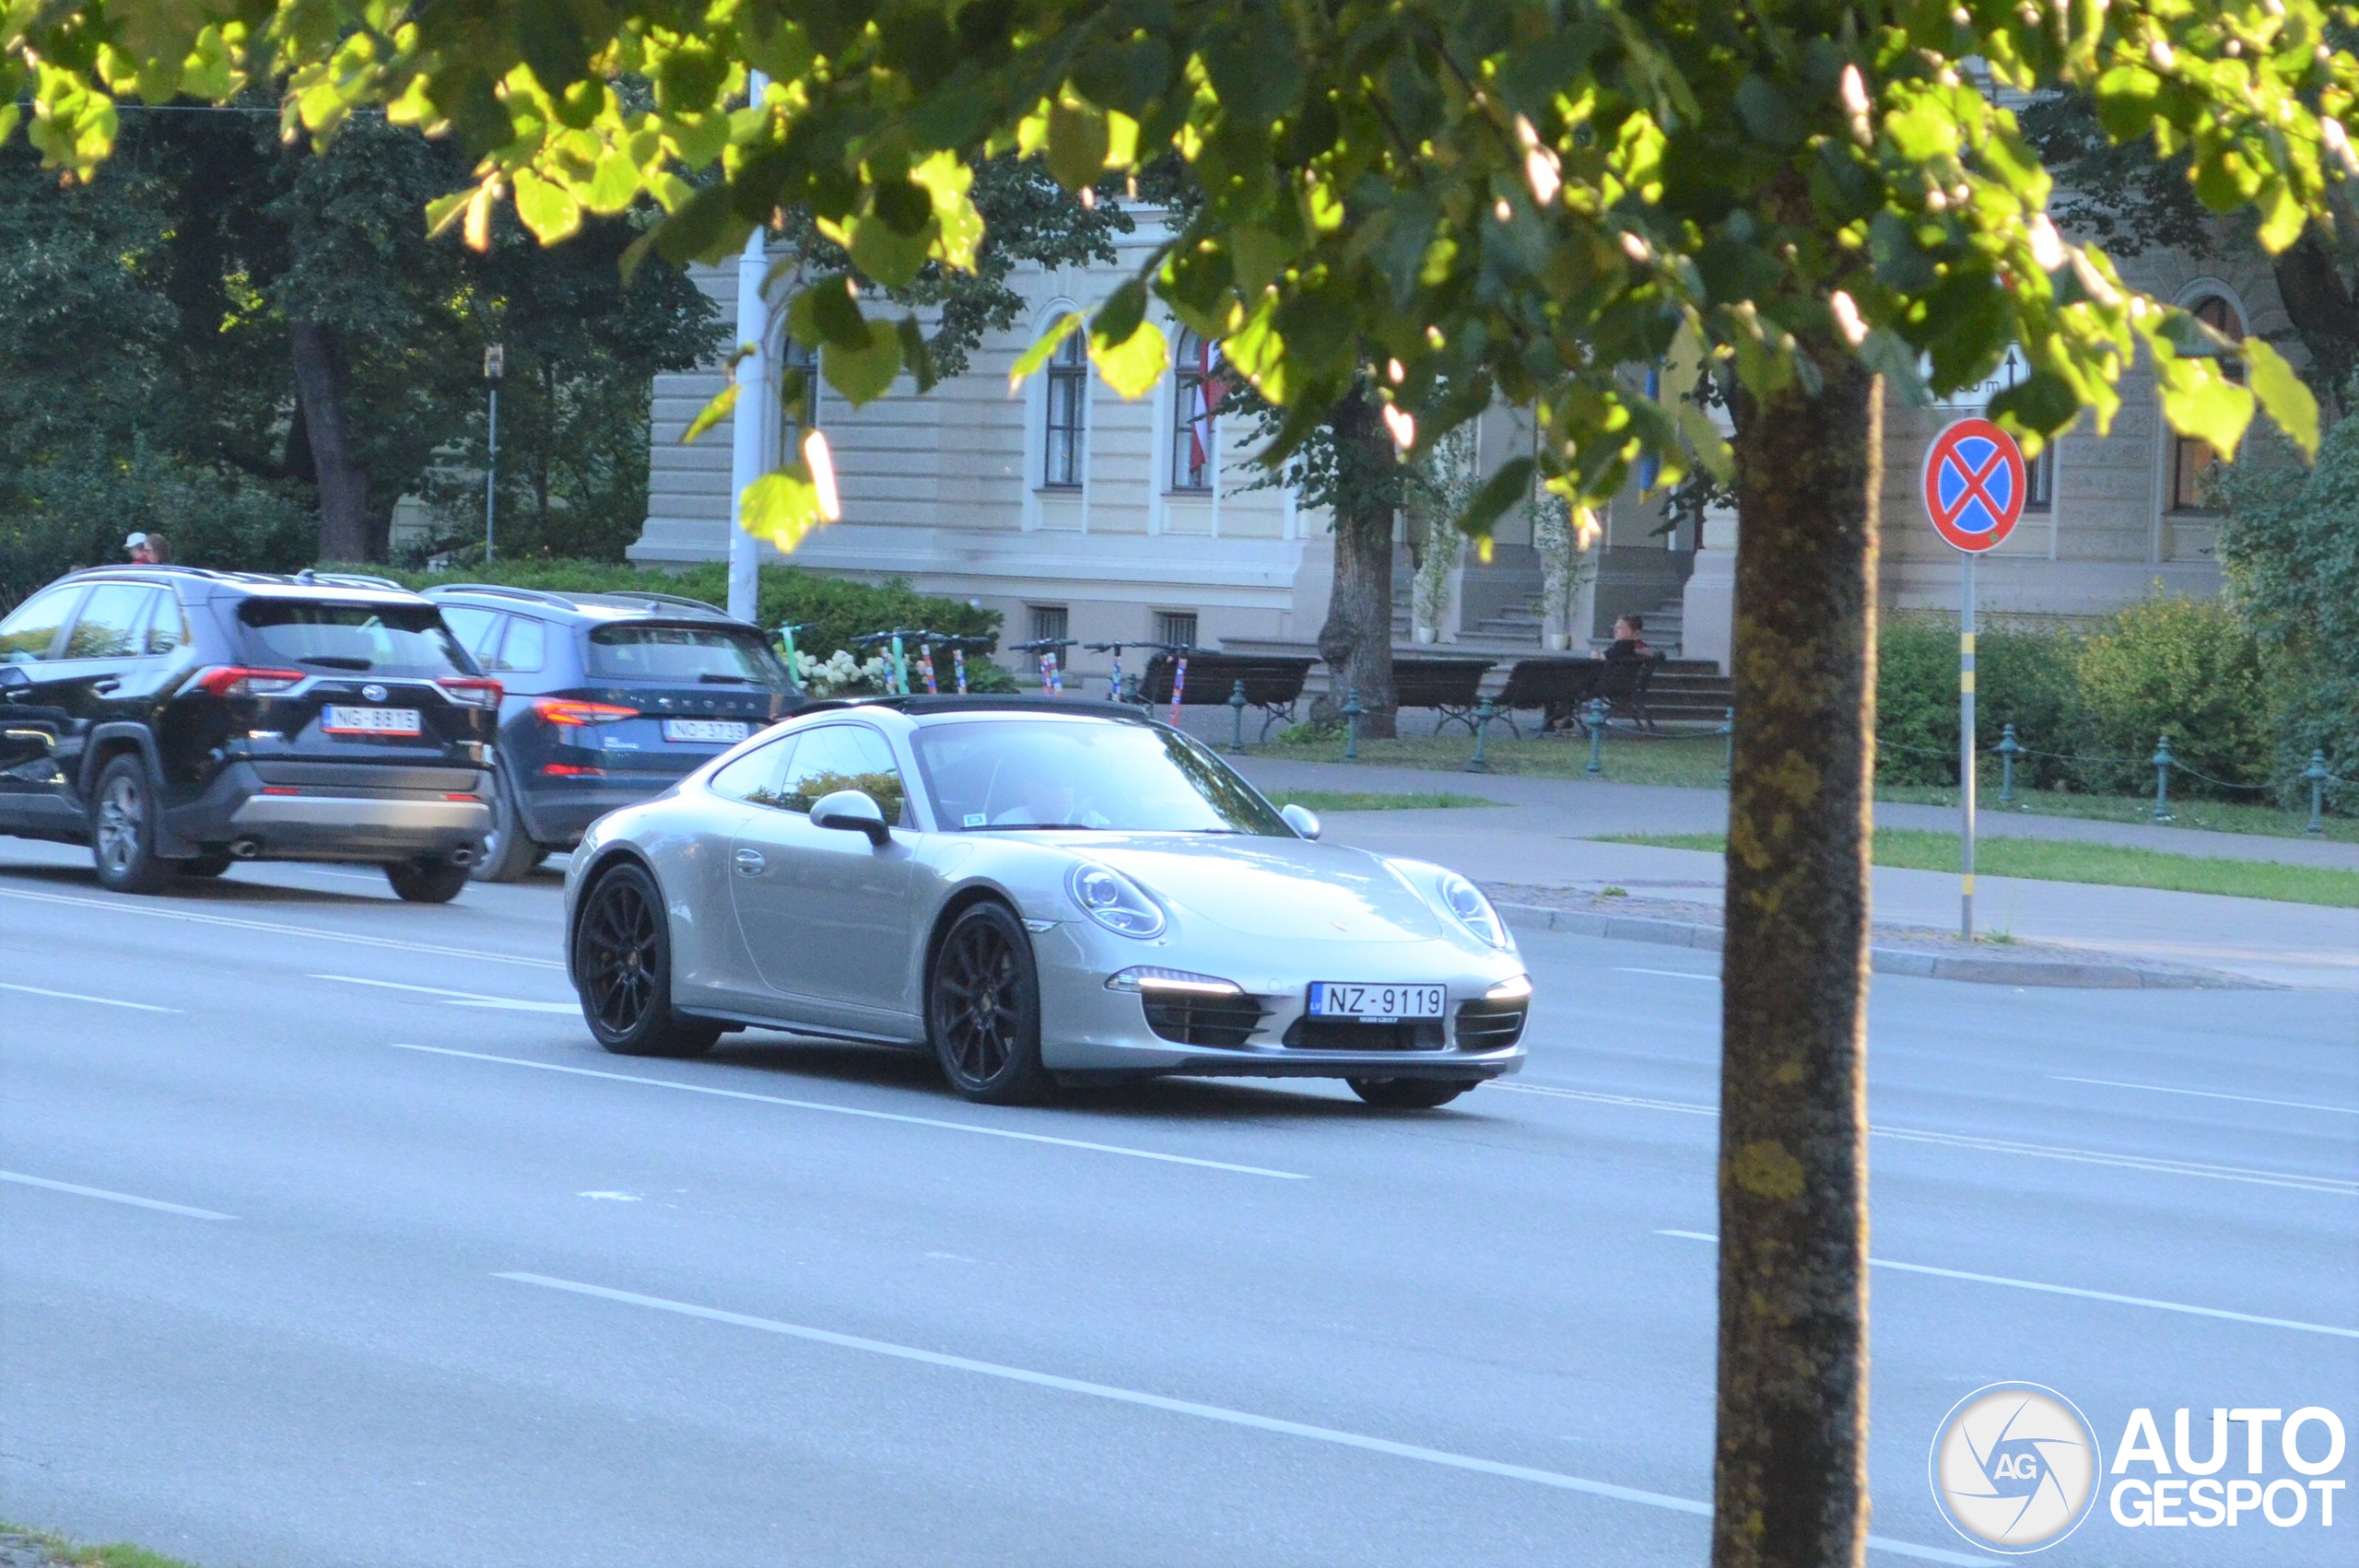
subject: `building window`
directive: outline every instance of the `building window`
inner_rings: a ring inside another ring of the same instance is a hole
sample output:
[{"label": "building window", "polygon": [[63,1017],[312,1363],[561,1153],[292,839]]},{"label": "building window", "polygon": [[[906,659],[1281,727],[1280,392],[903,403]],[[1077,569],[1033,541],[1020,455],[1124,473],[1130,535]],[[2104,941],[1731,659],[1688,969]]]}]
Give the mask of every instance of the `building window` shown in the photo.
[{"label": "building window", "polygon": [[1048,369],[1046,385],[1046,439],[1042,485],[1049,488],[1078,488],[1084,481],[1088,369],[1083,328],[1075,328],[1062,341]]},{"label": "building window", "polygon": [[1156,640],[1163,644],[1184,648],[1194,648],[1197,642],[1199,617],[1196,612],[1156,612],[1155,616]]},{"label": "building window", "polygon": [[2053,509],[2057,440],[2051,438],[2043,447],[2037,457],[2027,460],[2025,465],[2026,492],[2025,509],[2028,512],[2046,512]]},{"label": "building window", "polygon": [[[2209,444],[2198,438],[2181,435],[2173,437],[2170,509],[2174,511],[2211,510],[2203,494],[2204,477],[2218,457]],[[2192,306],[2189,312],[2232,342],[2242,342],[2246,327],[2232,303],[2214,295]],[[2240,383],[2245,378],[2240,361],[2223,367],[2229,380]]]},{"label": "building window", "polygon": [[1215,347],[1192,331],[1181,331],[1175,357],[1170,488],[1174,492],[1210,492],[1215,486],[1215,412],[1230,389]]},{"label": "building window", "polygon": [[[1062,641],[1069,637],[1070,619],[1068,607],[1061,605],[1028,605],[1031,642]],[[1029,655],[1030,668],[1038,671],[1041,656],[1036,652]]]},{"label": "building window", "polygon": [[806,420],[799,423],[781,404],[781,426],[789,462],[794,457],[804,430],[821,427],[823,388],[818,351],[804,346],[790,334],[783,339],[783,370],[800,369],[804,374]]}]

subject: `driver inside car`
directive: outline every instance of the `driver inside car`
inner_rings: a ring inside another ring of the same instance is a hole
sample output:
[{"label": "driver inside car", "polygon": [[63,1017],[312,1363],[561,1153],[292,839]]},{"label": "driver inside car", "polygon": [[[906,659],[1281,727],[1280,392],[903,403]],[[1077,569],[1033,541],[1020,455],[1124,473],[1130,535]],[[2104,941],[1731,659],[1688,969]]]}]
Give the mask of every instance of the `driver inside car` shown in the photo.
[{"label": "driver inside car", "polygon": [[1103,829],[1111,825],[1111,819],[1084,803],[1068,770],[1061,770],[1038,756],[1019,760],[1012,759],[1003,766],[992,792],[991,826],[1070,826]]}]

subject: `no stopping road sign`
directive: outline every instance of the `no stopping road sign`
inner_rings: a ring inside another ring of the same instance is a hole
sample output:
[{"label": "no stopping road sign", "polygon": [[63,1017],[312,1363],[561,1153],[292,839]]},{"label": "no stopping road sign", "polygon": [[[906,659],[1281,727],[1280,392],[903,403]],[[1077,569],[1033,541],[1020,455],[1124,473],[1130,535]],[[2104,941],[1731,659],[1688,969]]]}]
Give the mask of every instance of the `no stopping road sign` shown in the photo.
[{"label": "no stopping road sign", "polygon": [[2026,474],[2022,452],[2013,439],[1990,420],[1978,417],[1959,420],[1944,428],[1926,451],[1920,490],[1929,517],[1939,534],[1954,547],[1972,555],[1986,552],[2000,544],[2012,532],[2022,514],[2026,494]]}]

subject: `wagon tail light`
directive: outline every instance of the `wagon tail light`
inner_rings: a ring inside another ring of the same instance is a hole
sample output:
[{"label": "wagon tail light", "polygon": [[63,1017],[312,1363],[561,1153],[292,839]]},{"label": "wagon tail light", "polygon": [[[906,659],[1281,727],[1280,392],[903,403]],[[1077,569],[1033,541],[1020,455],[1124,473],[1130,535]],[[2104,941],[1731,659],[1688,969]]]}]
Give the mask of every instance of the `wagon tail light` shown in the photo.
[{"label": "wagon tail light", "polygon": [[482,708],[497,708],[502,699],[503,688],[498,681],[475,677],[443,677],[437,680],[436,684],[451,700],[462,705]]},{"label": "wagon tail light", "polygon": [[534,703],[534,710],[540,719],[550,724],[571,727],[609,723],[640,717],[640,710],[631,707],[569,699],[542,699]]},{"label": "wagon tail light", "polygon": [[303,672],[232,666],[214,666],[200,672],[193,682],[196,688],[215,696],[258,696],[280,694],[290,690],[310,677]]}]

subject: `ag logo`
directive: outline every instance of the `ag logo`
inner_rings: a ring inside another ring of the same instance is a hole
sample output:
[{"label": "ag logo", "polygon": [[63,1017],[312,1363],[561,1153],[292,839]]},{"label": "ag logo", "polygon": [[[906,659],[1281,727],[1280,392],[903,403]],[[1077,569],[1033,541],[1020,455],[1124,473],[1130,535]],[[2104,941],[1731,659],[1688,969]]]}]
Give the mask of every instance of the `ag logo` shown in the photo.
[{"label": "ag logo", "polygon": [[368,701],[378,703],[385,701],[389,694],[388,688],[380,684],[370,683],[361,687],[361,694]]},{"label": "ag logo", "polygon": [[1936,1502],[1949,1524],[1979,1548],[2003,1553],[2028,1553],[2053,1545],[2074,1530],[2090,1513],[2097,1495],[2102,1458],[2094,1433],[2077,1407],[2055,1390],[2029,1383],[2002,1383],[1978,1389],[1954,1406],[1938,1427],[1930,1456],[1930,1479]]}]

